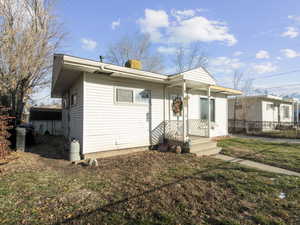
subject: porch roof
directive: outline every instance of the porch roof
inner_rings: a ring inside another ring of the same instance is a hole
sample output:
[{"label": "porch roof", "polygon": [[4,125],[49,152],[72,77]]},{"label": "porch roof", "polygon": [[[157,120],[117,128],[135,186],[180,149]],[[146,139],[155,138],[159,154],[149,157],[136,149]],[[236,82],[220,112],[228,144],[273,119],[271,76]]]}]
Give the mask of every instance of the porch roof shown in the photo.
[{"label": "porch roof", "polygon": [[170,88],[173,87],[182,87],[184,81],[186,84],[186,88],[192,90],[194,90],[207,91],[209,87],[211,92],[212,93],[219,93],[224,94],[228,96],[242,95],[242,92],[238,90],[233,89],[217,85],[206,84],[201,82],[195,81],[193,80],[183,79],[183,77],[179,77],[181,78],[176,80],[171,81],[168,87]]}]

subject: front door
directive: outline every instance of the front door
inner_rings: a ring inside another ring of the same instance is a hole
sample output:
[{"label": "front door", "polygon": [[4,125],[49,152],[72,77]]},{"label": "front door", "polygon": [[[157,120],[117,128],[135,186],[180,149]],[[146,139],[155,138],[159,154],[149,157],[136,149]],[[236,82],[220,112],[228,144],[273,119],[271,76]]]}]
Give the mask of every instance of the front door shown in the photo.
[{"label": "front door", "polygon": [[[198,131],[200,136],[202,136],[207,137],[209,132],[208,131],[208,123],[209,111],[208,106],[209,108],[208,98],[205,98],[201,97],[200,100],[200,105],[199,114],[200,119],[198,123]],[[211,107],[211,120],[214,120],[214,99],[211,99],[210,105]]]}]

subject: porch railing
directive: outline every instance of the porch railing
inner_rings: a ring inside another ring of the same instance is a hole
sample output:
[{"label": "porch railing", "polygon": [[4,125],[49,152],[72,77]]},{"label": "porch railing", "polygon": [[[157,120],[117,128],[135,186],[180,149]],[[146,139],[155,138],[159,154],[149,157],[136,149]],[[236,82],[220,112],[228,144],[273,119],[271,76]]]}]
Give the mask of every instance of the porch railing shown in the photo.
[{"label": "porch railing", "polygon": [[[165,121],[165,138],[178,141],[182,141],[183,139],[183,121],[181,120],[167,120],[169,121]],[[186,121],[187,129],[187,134],[190,135],[200,136],[207,137],[208,135],[208,121],[206,120],[194,119],[190,119]]]},{"label": "porch railing", "polygon": [[191,135],[207,137],[208,135],[208,120],[193,119],[189,119],[188,122],[188,134]]},{"label": "porch railing", "polygon": [[167,120],[169,121],[165,121],[165,138],[172,140],[178,141],[182,141],[183,139],[183,121],[181,120]]}]

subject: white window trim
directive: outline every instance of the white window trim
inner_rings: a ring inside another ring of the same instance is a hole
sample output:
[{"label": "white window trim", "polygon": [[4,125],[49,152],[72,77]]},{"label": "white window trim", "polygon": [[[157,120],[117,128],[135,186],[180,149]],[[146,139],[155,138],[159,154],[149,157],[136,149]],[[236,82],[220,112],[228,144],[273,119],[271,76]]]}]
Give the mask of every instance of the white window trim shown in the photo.
[{"label": "white window trim", "polygon": [[[139,106],[147,106],[149,105],[149,101],[148,103],[138,102],[136,102],[135,97],[136,91],[139,90],[143,89],[145,91],[149,91],[150,95],[149,98],[150,101],[151,95],[151,91],[147,89],[139,88],[124,87],[120,86],[115,86],[114,89],[114,95],[113,100],[114,98],[114,104],[118,105],[122,105]],[[117,89],[122,89],[129,90],[133,91],[133,102],[118,102],[117,99]]]}]

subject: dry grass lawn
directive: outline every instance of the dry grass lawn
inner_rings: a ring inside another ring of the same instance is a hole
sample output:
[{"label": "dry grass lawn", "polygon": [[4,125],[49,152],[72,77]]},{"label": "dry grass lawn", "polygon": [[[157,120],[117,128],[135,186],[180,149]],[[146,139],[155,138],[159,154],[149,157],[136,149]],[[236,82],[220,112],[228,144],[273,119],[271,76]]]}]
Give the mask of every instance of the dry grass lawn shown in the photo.
[{"label": "dry grass lawn", "polygon": [[[59,145],[54,139],[39,144],[31,151],[35,153],[20,153],[12,155],[19,158],[0,166],[0,224],[102,224],[196,224],[235,225],[239,224],[286,225],[300,224],[300,179],[295,177],[274,174],[263,172],[233,164],[223,162],[210,158],[197,158],[188,154],[177,155],[172,153],[161,153],[152,151],[113,158],[100,159],[98,169],[71,164],[65,160],[57,159]],[[287,195],[283,200],[279,198],[281,191]],[[52,152],[55,156],[43,152]]]},{"label": "dry grass lawn", "polygon": [[296,172],[300,172],[300,144],[277,143],[264,141],[255,139],[241,138],[227,138],[219,141],[218,144],[222,149],[222,153],[226,155],[247,159],[271,165],[286,169],[288,169]]}]

